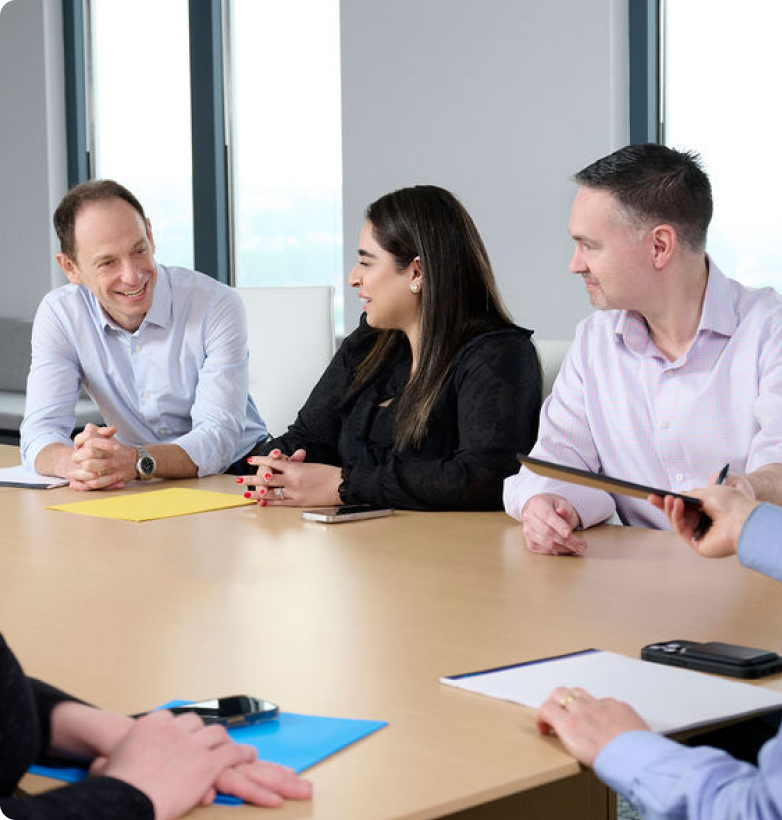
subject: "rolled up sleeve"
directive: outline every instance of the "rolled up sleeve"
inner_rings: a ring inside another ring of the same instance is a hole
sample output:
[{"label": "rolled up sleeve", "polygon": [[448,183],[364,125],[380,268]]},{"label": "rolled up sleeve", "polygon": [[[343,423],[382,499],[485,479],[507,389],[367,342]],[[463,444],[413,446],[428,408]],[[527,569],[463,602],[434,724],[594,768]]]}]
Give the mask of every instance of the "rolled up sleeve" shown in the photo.
[{"label": "rolled up sleeve", "polygon": [[49,300],[45,298],[37,311],[33,326],[31,367],[27,382],[25,413],[20,432],[22,462],[27,469],[33,470],[38,454],[48,445],[58,443],[71,446],[70,436],[76,423],[76,414],[75,410],[81,383],[79,360],[73,341],[69,337],[65,327],[58,318]]},{"label": "rolled up sleeve", "polygon": [[198,467],[198,476],[204,476],[222,472],[250,449],[254,443],[265,436],[266,430],[259,418],[255,424],[248,423],[248,366],[249,358],[245,311],[238,294],[226,288],[219,299],[209,306],[203,327],[205,356],[198,378],[191,414],[192,430],[172,442],[181,447]]}]

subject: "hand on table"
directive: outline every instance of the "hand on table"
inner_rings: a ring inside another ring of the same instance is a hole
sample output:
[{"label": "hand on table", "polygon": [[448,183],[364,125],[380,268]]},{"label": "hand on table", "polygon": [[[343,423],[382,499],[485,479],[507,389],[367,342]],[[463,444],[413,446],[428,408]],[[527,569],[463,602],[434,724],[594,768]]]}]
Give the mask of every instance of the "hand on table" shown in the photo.
[{"label": "hand on table", "polygon": [[88,423],[83,431],[76,436],[71,454],[71,466],[67,474],[72,489],[84,491],[91,490],[110,490],[122,488],[127,482],[136,478],[136,470],[137,452],[135,448],[120,443],[115,439],[116,427],[101,427]]},{"label": "hand on table", "polygon": [[524,506],[521,517],[524,536],[528,547],[532,552],[555,555],[582,555],[587,547],[587,542],[574,534],[574,530],[581,525],[580,516],[571,502],[560,496],[548,493],[542,493],[530,498]]},{"label": "hand on table", "polygon": [[598,700],[581,688],[556,688],[539,709],[536,716],[537,727],[541,734],[556,734],[569,752],[585,765],[592,767],[598,754],[609,741],[627,731],[648,729],[647,723],[627,704],[610,698]]},{"label": "hand on table", "polygon": [[246,802],[257,806],[271,808],[281,806],[286,799],[305,800],[310,799],[312,794],[312,785],[310,781],[297,775],[293,769],[265,761],[256,760],[225,769],[215,782],[216,791],[238,797]]},{"label": "hand on table", "polygon": [[311,784],[288,769],[257,760],[254,747],[234,743],[223,727],[216,725],[205,726],[198,716],[190,713],[175,717],[167,710],[158,710],[138,719],[107,757],[99,757],[93,763],[89,773],[96,776],[111,776],[129,783],[147,795],[153,804],[156,820],[174,820],[198,805],[204,806],[213,802],[217,789],[261,806],[278,806],[284,798],[307,799],[311,794]]},{"label": "hand on table", "polygon": [[284,455],[278,450],[274,450],[267,456],[255,456],[248,459],[248,463],[259,468],[257,475],[239,477],[236,482],[257,488],[245,493],[245,497],[258,499],[261,506],[325,506],[342,505],[338,490],[342,480],[342,473],[339,467],[322,464],[306,462],[306,451],[300,448],[289,457]]}]

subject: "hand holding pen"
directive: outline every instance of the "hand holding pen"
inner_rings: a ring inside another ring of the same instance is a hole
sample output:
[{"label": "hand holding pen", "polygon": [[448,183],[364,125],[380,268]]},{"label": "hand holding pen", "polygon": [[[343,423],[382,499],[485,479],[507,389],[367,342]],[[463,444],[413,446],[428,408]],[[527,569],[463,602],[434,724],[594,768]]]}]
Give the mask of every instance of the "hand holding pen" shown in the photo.
[{"label": "hand holding pen", "polygon": [[[710,517],[705,513],[701,513],[700,519],[698,521],[693,537],[695,541],[700,540],[708,530],[712,523]],[[728,475],[730,466],[727,462],[720,472],[716,480],[715,484],[720,485],[724,484]]]}]

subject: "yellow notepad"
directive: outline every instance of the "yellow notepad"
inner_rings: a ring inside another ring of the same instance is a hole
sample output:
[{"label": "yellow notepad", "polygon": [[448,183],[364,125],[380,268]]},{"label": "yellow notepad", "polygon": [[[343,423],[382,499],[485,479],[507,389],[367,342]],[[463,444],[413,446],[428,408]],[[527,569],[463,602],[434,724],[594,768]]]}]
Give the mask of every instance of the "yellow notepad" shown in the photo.
[{"label": "yellow notepad", "polygon": [[99,499],[48,506],[48,509],[57,510],[92,516],[139,522],[242,506],[257,503],[239,495],[181,488],[172,488],[121,496],[110,496]]}]

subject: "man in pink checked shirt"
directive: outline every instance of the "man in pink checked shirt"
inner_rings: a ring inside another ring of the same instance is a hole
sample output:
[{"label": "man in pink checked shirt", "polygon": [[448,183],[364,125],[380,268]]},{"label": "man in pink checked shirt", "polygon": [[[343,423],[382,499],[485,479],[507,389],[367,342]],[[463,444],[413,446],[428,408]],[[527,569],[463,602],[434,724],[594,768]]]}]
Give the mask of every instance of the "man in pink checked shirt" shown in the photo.
[{"label": "man in pink checked shirt", "polygon": [[[726,462],[732,466],[726,482],[758,500],[782,504],[782,298],[770,288],[753,291],[724,276],[705,252],[707,230],[712,214],[711,186],[696,155],[679,152],[658,144],[626,146],[574,175],[579,187],[568,226],[576,247],[569,270],[581,276],[596,312],[579,325],[552,392],[542,407],[538,440],[530,456],[676,492],[708,483]],[[584,553],[587,543],[577,531],[607,520],[616,511],[624,524],[665,528],[666,517],[643,501],[541,477],[524,468],[504,482],[505,511],[522,522],[526,545],[535,552],[559,555]]]}]

